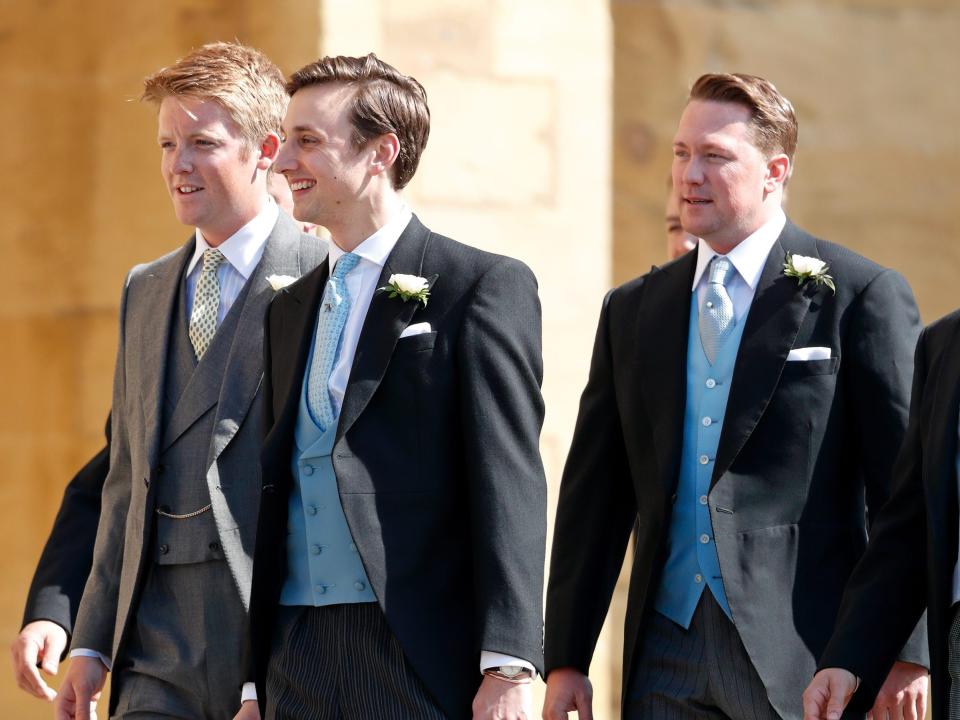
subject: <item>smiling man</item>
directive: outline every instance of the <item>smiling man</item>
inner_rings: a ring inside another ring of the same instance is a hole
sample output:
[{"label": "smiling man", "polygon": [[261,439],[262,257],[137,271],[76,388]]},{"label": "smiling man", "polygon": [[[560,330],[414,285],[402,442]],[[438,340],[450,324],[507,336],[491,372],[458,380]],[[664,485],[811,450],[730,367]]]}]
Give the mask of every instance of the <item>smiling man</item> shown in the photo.
[{"label": "smiling man", "polygon": [[[365,57],[325,57],[295,72],[287,86],[293,96],[284,122],[285,141],[275,165],[292,186],[296,217],[325,226],[332,236],[328,261],[277,296],[267,312],[263,488],[251,605],[253,663],[249,672],[267,720],[518,720],[531,717],[531,675],[542,666],[542,594],[547,489],[537,444],[543,419],[540,308],[534,274],[520,262],[463,245],[426,228],[406,205],[402,192],[413,177],[429,134],[430,115],[423,86],[371,54]],[[257,717],[257,703],[244,702],[243,717]]]},{"label": "smiling man", "polygon": [[280,71],[258,51],[240,45],[219,43],[205,46],[145,80],[144,99],[157,104],[161,174],[178,220],[195,231],[182,248],[130,271],[121,298],[119,345],[114,381],[111,451],[93,563],[74,628],[72,659],[56,703],[56,718],[88,718],[111,668],[113,675],[109,717],[229,720],[238,708],[246,634],[254,536],[260,492],[259,472],[263,315],[274,292],[268,279],[273,275],[297,276],[315,267],[324,256],[315,238],[304,235],[267,195],[267,174],[280,146],[279,129],[288,98]]},{"label": "smiling man", "polygon": [[[866,544],[865,507],[873,514],[888,496],[893,461],[906,426],[912,352],[919,329],[916,305],[904,278],[843,248],[811,236],[788,221],[780,208],[797,141],[797,121],[791,104],[767,80],[749,75],[712,74],[701,77],[693,86],[674,139],[673,182],[679,194],[682,229],[699,238],[696,250],[610,292],[603,303],[591,368],[561,486],[547,599],[545,720],[560,720],[576,709],[581,720],[592,719],[588,668],[633,527],[637,528],[625,633],[623,717],[640,720],[798,720],[802,715],[801,694],[830,635],[845,583]],[[875,718],[923,705],[927,683],[923,631],[916,632],[903,653],[875,707]]]}]

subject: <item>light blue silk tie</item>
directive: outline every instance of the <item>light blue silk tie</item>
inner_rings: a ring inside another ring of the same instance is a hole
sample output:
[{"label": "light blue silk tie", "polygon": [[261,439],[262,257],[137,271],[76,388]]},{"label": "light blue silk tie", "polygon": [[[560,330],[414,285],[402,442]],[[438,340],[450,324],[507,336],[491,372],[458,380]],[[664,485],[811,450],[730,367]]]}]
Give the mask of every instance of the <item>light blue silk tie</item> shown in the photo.
[{"label": "light blue silk tie", "polygon": [[345,279],[348,273],[355,268],[361,258],[357,254],[347,253],[340,258],[328,280],[318,314],[315,344],[308,382],[308,408],[313,419],[322,431],[326,431],[335,421],[336,417],[328,387],[329,379],[339,353],[341,335],[351,306],[351,300],[346,285]]},{"label": "light blue silk tie", "polygon": [[733,266],[728,258],[721,256],[714,256],[709,267],[709,279],[699,315],[699,329],[702,346],[708,360],[712,366],[722,346],[732,332],[736,324],[734,313],[733,304],[726,287]]}]

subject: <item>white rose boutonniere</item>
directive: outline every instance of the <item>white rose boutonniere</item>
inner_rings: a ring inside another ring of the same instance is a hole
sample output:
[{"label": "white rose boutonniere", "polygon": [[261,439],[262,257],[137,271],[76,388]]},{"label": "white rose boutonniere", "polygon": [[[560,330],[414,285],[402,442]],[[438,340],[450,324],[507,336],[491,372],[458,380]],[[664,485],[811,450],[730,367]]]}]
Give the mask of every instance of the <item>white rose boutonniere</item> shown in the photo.
[{"label": "white rose boutonniere", "polygon": [[808,281],[813,281],[817,286],[824,285],[829,288],[835,295],[836,289],[832,276],[827,273],[829,266],[821,259],[787,253],[784,265],[784,275],[797,279],[798,285],[802,285]]},{"label": "white rose boutonniere", "polygon": [[278,291],[294,283],[298,278],[287,275],[278,275],[274,274],[267,277],[266,279],[274,291]]},{"label": "white rose boutonniere", "polygon": [[421,302],[426,307],[430,293],[429,282],[425,277],[403,274],[392,274],[387,285],[378,289],[378,291],[387,292],[390,298],[399,297],[405,302],[411,299]]}]

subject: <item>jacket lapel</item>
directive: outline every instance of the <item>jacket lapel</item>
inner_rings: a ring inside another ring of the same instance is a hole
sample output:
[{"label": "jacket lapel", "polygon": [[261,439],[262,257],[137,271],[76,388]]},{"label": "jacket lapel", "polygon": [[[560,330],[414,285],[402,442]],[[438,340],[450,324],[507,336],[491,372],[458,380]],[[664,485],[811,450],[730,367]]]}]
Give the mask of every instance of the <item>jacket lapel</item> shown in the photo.
[{"label": "jacket lapel", "polygon": [[[679,474],[679,465],[682,442],[686,387],[686,364],[692,283],[697,260],[697,251],[693,251],[677,261],[653,272],[648,276],[634,334],[643,368],[638,376],[647,410],[647,417],[651,418],[661,479],[668,493],[672,493]],[[657,351],[650,352],[650,343],[656,344]]]},{"label": "jacket lapel", "polygon": [[[384,376],[399,337],[420,305],[417,301],[403,301],[398,298],[390,298],[386,292],[375,292],[370,304],[359,339],[340,415],[336,440],[341,439],[363,411]],[[422,275],[424,258],[429,242],[431,232],[414,216],[401,235],[386,262],[377,284],[378,288],[385,286],[393,273]],[[433,276],[427,279],[432,287],[438,276]]]},{"label": "jacket lapel", "polygon": [[[165,372],[172,326],[178,319],[174,310],[182,276],[187,262],[193,253],[195,238],[191,237],[181,250],[173,254],[149,274],[147,279],[152,285],[144,290],[154,297],[137,305],[150,315],[135,320],[141,335],[140,352],[141,374],[139,387],[144,417],[146,457],[150,468],[156,466],[159,453]],[[158,317],[163,319],[158,328],[154,320]]]},{"label": "jacket lapel", "polygon": [[313,337],[317,315],[329,274],[329,261],[325,259],[300,282],[279,293],[276,301],[278,309],[270,314],[280,326],[271,328],[271,341],[278,344],[270,350],[274,363],[270,369],[274,400],[270,412],[275,415],[273,427],[264,429],[268,432],[264,442],[264,458],[289,458],[289,453],[284,449],[292,442],[299,398]]},{"label": "jacket lapel", "polygon": [[[214,463],[236,433],[251,406],[263,377],[263,337],[265,312],[275,293],[266,278],[272,275],[284,275],[299,277],[301,273],[301,234],[295,222],[281,211],[271,234],[267,240],[262,257],[248,281],[249,291],[243,306],[231,348],[220,392],[208,466]],[[313,238],[314,243],[318,245],[322,242]]]},{"label": "jacket lapel", "polygon": [[793,345],[814,296],[830,291],[810,281],[799,287],[797,281],[782,274],[786,252],[811,257],[819,257],[815,240],[788,221],[778,240],[773,245],[765,263],[746,322],[737,356],[712,478],[713,485],[730,466],[756,426],[776,388],[788,354]]}]

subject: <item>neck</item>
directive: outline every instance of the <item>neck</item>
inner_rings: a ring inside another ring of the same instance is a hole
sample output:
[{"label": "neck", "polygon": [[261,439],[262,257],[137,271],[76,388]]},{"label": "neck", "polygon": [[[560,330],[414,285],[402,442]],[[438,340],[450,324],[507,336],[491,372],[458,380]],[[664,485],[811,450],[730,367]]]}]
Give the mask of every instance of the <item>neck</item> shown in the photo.
[{"label": "neck", "polygon": [[780,207],[779,203],[765,202],[761,212],[750,222],[743,223],[732,233],[702,238],[718,254],[726,255],[734,249],[747,238],[776,217]]},{"label": "neck", "polygon": [[244,211],[233,214],[213,226],[199,228],[205,240],[210,247],[217,247],[254,219],[265,207],[267,200],[266,193],[264,196]]},{"label": "neck", "polygon": [[326,226],[333,240],[339,248],[346,252],[352,252],[364,241],[389,222],[403,207],[403,197],[398,193],[392,191],[372,200],[352,217],[339,223],[334,227]]}]

